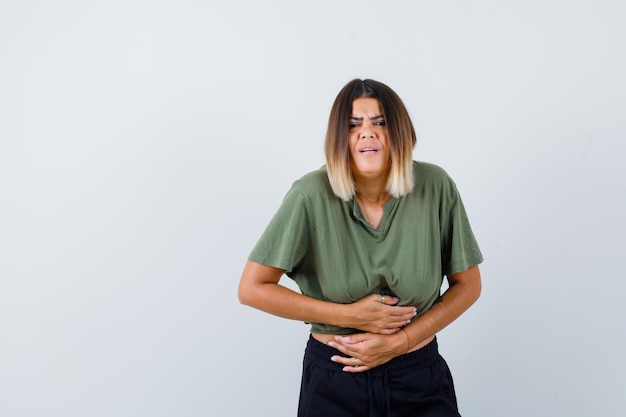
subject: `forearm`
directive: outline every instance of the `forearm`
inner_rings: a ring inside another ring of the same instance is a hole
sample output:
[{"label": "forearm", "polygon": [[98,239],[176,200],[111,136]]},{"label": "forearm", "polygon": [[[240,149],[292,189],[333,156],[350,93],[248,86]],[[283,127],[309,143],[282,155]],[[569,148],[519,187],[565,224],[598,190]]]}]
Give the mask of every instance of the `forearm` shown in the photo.
[{"label": "forearm", "polygon": [[[442,299],[423,314],[416,319],[409,325],[404,328],[406,333],[404,343],[407,344],[406,335],[408,335],[408,351],[437,333],[454,321],[466,311],[479,297],[481,290],[481,281],[478,266],[473,266],[467,270],[449,277],[450,285],[446,292],[442,295]],[[398,333],[396,340],[399,345],[403,342]]]},{"label": "forearm", "polygon": [[416,308],[408,306],[399,307],[394,305],[399,301],[396,297],[388,297],[383,300],[382,296],[373,294],[349,304],[328,302],[303,295],[283,286],[278,283],[284,271],[271,267],[248,261],[244,269],[239,286],[239,299],[242,303],[280,317],[312,323],[321,323],[346,328],[381,334],[392,334],[408,323],[416,313]]},{"label": "forearm", "polygon": [[345,326],[347,321],[341,319],[347,315],[346,305],[322,301],[305,296],[279,284],[267,283],[257,285],[248,293],[240,291],[240,301],[244,304],[260,310],[283,318],[307,322],[324,323],[339,326]]}]

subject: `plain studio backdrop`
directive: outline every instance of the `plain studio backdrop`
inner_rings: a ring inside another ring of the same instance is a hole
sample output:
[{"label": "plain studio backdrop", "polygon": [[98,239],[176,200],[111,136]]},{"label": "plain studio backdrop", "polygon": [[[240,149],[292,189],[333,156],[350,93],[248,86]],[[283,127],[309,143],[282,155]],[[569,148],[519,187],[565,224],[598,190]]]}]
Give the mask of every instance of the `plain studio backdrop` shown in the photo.
[{"label": "plain studio backdrop", "polygon": [[463,416],[625,416],[626,406],[623,254],[625,233],[626,63],[624,54],[626,7],[622,1],[256,1],[86,1],[0,0],[0,415],[4,417],[265,416],[295,416],[307,325],[274,317],[237,303],[237,282],[248,254],[294,180],[323,164],[323,142],[330,106],[340,88],[352,78],[373,78],[391,85],[406,103],[419,135],[414,158],[442,165],[456,181],[484,255],[482,297],[464,316],[440,333],[441,350],[452,368]]}]

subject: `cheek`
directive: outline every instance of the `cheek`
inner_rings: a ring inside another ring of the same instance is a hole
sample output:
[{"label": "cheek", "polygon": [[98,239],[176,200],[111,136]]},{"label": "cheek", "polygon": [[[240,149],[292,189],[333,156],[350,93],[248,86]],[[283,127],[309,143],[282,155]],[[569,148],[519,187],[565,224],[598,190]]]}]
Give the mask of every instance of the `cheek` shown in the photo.
[{"label": "cheek", "polygon": [[358,143],[358,141],[355,137],[351,135],[349,138],[348,143],[348,145],[350,153],[351,154],[353,153],[357,143]]},{"label": "cheek", "polygon": [[352,148],[349,151],[349,161],[351,164],[355,162],[355,153]]},{"label": "cheek", "polygon": [[384,135],[381,139],[381,142],[383,146],[384,146],[388,153],[390,150],[390,148],[388,138],[385,136]]}]

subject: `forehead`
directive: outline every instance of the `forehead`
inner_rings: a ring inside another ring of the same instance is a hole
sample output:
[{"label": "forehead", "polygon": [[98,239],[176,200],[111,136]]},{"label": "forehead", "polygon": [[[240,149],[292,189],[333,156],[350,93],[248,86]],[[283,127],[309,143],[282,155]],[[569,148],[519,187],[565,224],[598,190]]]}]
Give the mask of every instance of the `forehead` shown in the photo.
[{"label": "forehead", "polygon": [[356,98],[352,103],[352,116],[356,116],[360,117],[367,116],[376,116],[382,114],[381,106],[379,100],[372,98]]}]

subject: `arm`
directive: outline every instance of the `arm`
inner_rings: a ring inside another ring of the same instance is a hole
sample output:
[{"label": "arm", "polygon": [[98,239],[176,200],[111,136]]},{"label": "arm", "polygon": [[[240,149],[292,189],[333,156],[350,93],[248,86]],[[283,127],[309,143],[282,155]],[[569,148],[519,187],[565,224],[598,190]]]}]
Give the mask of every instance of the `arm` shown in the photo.
[{"label": "arm", "polygon": [[[464,271],[448,276],[449,288],[443,295],[441,301],[433,305],[431,309],[416,319],[402,331],[389,335],[356,334],[344,337],[338,336],[331,345],[350,357],[335,356],[331,359],[346,366],[344,370],[350,372],[360,372],[371,369],[407,352],[430,338],[455,320],[471,306],[478,298],[481,291],[481,278],[478,266],[474,266]],[[354,358],[358,359],[358,367],[353,367]]]},{"label": "arm", "polygon": [[352,304],[340,304],[318,300],[298,293],[277,283],[285,271],[280,269],[248,261],[245,266],[239,285],[238,294],[241,303],[284,318],[308,322],[324,323],[347,328],[353,328],[373,333],[388,334],[396,332],[403,326],[407,324],[416,313],[415,307],[402,307],[394,306],[399,300],[386,296],[384,305],[379,295],[370,295]]}]

